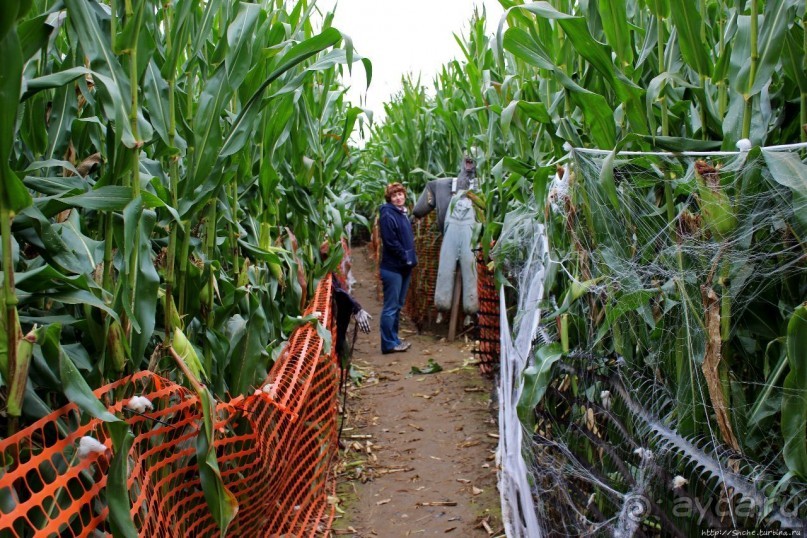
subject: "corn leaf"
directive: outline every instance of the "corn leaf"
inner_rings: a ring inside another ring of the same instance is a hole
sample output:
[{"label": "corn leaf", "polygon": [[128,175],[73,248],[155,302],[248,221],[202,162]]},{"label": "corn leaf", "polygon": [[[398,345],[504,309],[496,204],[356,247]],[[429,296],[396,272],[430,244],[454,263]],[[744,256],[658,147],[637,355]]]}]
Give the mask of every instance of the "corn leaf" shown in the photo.
[{"label": "corn leaf", "polygon": [[132,189],[128,187],[108,185],[110,186],[103,186],[79,195],[63,197],[60,200],[69,206],[108,211],[122,211],[132,200]]},{"label": "corn leaf", "polygon": [[125,422],[107,424],[113,443],[113,456],[110,466],[105,491],[106,500],[109,511],[109,520],[112,530],[113,536],[119,536],[127,538],[133,538],[139,536],[132,518],[128,482],[129,470],[128,466],[130,450],[134,440],[134,436]]},{"label": "corn leaf", "polygon": [[254,31],[261,11],[259,5],[240,2],[238,6],[238,12],[234,21],[228,26],[227,33],[228,50],[225,59],[228,80],[231,88],[239,88],[252,64],[252,49],[254,38]]},{"label": "corn leaf", "polygon": [[607,41],[614,50],[617,56],[617,59],[625,65],[633,65],[633,51],[631,41],[631,32],[628,21],[626,0],[598,0],[599,12],[603,22],[603,30],[606,36]]},{"label": "corn leaf", "polygon": [[786,345],[788,362],[790,367],[790,372],[785,379],[783,391],[781,421],[782,433],[785,443],[783,453],[788,469],[802,477],[807,477],[807,444],[804,439],[807,434],[807,400],[803,397],[807,390],[807,304],[802,304],[793,313],[788,324]]},{"label": "corn leaf", "polygon": [[762,152],[769,169],[771,178],[776,182],[790,189],[795,193],[806,199],[807,199],[807,166],[799,157],[797,153],[774,151],[763,149]]},{"label": "corn leaf", "polygon": [[92,73],[90,70],[83,67],[74,67],[59,72],[32,79],[26,81],[26,89],[21,98],[21,102],[44,90],[56,88],[64,85],[82,76],[88,75]]},{"label": "corn leaf", "polygon": [[538,348],[535,353],[535,364],[527,368],[523,373],[522,389],[517,406],[517,412],[521,422],[528,426],[534,424],[534,410],[543,398],[550,380],[551,366],[562,357],[563,351],[560,343],[553,343]]},{"label": "corn leaf", "polygon": [[44,161],[61,157],[65,151],[72,132],[73,121],[77,116],[78,110],[76,92],[72,87],[66,85],[57,89],[51,106],[50,119],[48,126],[48,136],[49,144],[48,149],[43,156]]},{"label": "corn leaf", "polygon": [[156,63],[153,58],[148,64],[146,69],[144,83],[144,91],[145,103],[148,109],[151,123],[161,139],[167,146],[172,147],[176,146],[176,141],[169,141],[168,134],[170,119],[168,85],[159,70]]},{"label": "corn leaf", "polygon": [[[133,309],[136,319],[138,329],[133,331],[131,338],[131,356],[136,363],[143,359],[145,351],[151,339],[156,323],[158,294],[160,281],[159,274],[155,268],[150,239],[156,222],[156,215],[154,211],[144,209],[139,217],[140,221],[138,226],[139,236],[135,244],[139,250],[136,283],[136,294]],[[133,330],[135,325],[133,321]]]},{"label": "corn leaf", "polygon": [[102,421],[113,423],[122,420],[109,412],[93,393],[84,378],[64,351],[59,349],[59,373],[65,396],[72,402],[76,404],[82,411]]},{"label": "corn leaf", "polygon": [[22,75],[22,54],[16,29],[10,28],[0,40],[0,58],[3,58],[3,75],[0,79],[0,198],[4,207],[16,212],[30,205],[32,199],[24,185],[8,164],[15,138],[15,127]]},{"label": "corn leaf", "polygon": [[237,315],[228,326],[228,339],[230,343],[230,352],[228,368],[231,374],[229,387],[232,394],[246,394],[257,381],[255,373],[260,371],[258,367],[264,355],[264,348],[269,338],[269,328],[264,310],[255,296],[249,296],[250,310],[248,314],[248,321]]},{"label": "corn leaf", "polygon": [[801,3],[803,8],[803,3],[791,0],[784,0],[773,2],[765,2],[764,22],[761,26],[758,47],[759,60],[753,81],[749,80],[751,76],[750,69],[750,62],[746,62],[738,75],[738,84],[742,84],[746,94],[755,95],[771,82],[771,78],[775,70],[779,69],[788,30],[792,20],[796,4]]},{"label": "corn leaf", "polygon": [[682,56],[689,66],[693,68],[699,75],[707,77],[711,76],[713,69],[712,62],[707,51],[707,43],[702,42],[701,33],[702,15],[689,2],[670,2],[671,18],[674,23]]},{"label": "corn leaf", "polygon": [[101,99],[107,118],[115,122],[116,140],[121,141],[126,147],[133,148],[137,144],[127,117],[127,104],[131,102],[131,89],[129,81],[118,60],[112,52],[108,37],[102,32],[96,16],[91,10],[89,3],[82,0],[65,0],[68,10],[69,19],[91,63],[91,67],[97,80],[102,83],[104,90],[101,94]]},{"label": "corn leaf", "polygon": [[801,93],[807,93],[807,73],[803,67],[804,50],[803,47],[805,29],[797,25],[793,25],[785,39],[785,45],[782,57],[782,65],[785,72],[789,78],[797,84]]},{"label": "corn leaf", "polygon": [[251,128],[258,112],[262,107],[259,103],[265,91],[269,85],[293,67],[325,49],[336,44],[341,38],[341,33],[333,28],[328,28],[320,34],[291,47],[278,63],[278,65],[245,104],[234,121],[221,149],[220,158],[224,158],[237,152],[244,146],[251,132]]},{"label": "corn leaf", "polygon": [[762,389],[759,393],[749,414],[748,423],[748,427],[749,431],[760,426],[763,420],[779,411],[781,407],[781,399],[776,397],[779,397],[780,388],[779,381],[782,375],[787,371],[788,367],[787,352],[782,352],[778,361],[768,376]]},{"label": "corn leaf", "polygon": [[215,400],[206,387],[195,385],[203,413],[203,424],[196,438],[196,452],[200,475],[201,484],[205,499],[211,511],[213,517],[220,529],[220,537],[226,536],[227,530],[238,512],[238,502],[232,492],[224,485],[216,458],[215,441]]}]

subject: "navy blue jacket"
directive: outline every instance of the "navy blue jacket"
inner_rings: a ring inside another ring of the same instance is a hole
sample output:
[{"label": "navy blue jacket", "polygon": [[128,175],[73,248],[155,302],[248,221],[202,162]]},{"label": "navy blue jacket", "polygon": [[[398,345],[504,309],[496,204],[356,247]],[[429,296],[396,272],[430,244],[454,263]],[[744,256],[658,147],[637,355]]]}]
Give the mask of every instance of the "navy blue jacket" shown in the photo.
[{"label": "navy blue jacket", "polygon": [[389,202],[381,206],[379,224],[381,237],[383,245],[383,250],[380,264],[380,268],[405,274],[418,264],[414,246],[414,238],[411,224],[406,214]]}]

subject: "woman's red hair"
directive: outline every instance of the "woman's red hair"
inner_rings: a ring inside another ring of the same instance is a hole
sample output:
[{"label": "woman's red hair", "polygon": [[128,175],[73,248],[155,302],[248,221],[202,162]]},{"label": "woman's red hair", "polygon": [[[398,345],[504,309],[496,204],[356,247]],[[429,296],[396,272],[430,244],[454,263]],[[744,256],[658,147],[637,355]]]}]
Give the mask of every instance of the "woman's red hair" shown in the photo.
[{"label": "woman's red hair", "polygon": [[402,192],[406,195],[406,189],[400,182],[395,182],[388,185],[385,190],[385,198],[387,202],[391,202],[392,195],[398,192]]}]

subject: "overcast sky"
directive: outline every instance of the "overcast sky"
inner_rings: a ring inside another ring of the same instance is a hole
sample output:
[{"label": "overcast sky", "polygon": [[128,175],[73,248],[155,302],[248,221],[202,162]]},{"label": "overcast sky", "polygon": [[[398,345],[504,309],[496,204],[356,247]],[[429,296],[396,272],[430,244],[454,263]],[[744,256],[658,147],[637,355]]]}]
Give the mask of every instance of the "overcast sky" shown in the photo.
[{"label": "overcast sky", "polygon": [[[383,103],[399,90],[401,77],[407,73],[422,74],[421,82],[430,89],[434,77],[442,65],[463,55],[453,34],[467,35],[469,23],[475,5],[486,9],[488,34],[494,34],[503,10],[497,0],[337,0],[319,0],[316,5],[325,13],[337,5],[333,26],[352,37],[356,52],[372,60],[373,68],[372,82],[363,104],[374,111],[376,122],[383,117]],[[358,104],[360,96],[364,100],[365,79],[363,67],[358,63],[353,66],[353,77],[346,82],[352,87],[348,95],[351,101]]]}]

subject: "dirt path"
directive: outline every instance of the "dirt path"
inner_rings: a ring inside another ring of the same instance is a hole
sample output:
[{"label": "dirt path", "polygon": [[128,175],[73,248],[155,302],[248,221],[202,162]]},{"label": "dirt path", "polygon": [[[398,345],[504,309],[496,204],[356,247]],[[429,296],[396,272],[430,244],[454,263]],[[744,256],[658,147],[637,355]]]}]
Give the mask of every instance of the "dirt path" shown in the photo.
[{"label": "dirt path", "polygon": [[[434,334],[415,334],[412,324],[402,322],[402,336],[413,344],[408,352],[383,355],[380,351],[378,324],[381,305],[376,296],[375,277],[365,248],[354,250],[353,271],[357,281],[352,294],[373,316],[373,331],[368,335],[359,334],[353,354],[353,364],[364,376],[360,384],[350,386],[342,441],[345,446],[339,466],[338,508],[333,535],[371,537],[394,537],[446,535],[483,537],[502,535],[494,456],[497,440],[490,400],[491,382],[481,377],[474,363],[471,345],[463,340],[450,344]],[[411,375],[412,367],[425,368],[430,358],[442,366],[443,372],[425,375]]]}]

